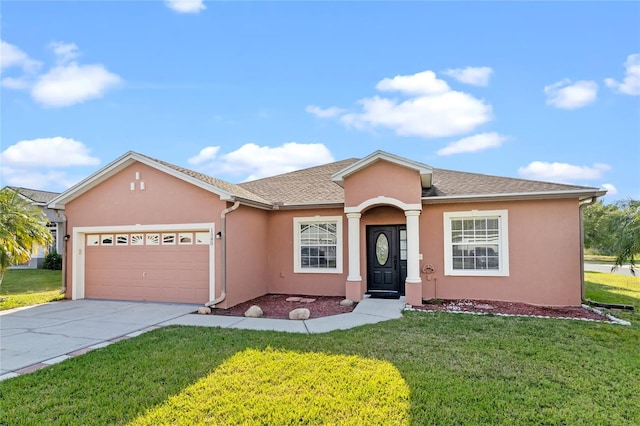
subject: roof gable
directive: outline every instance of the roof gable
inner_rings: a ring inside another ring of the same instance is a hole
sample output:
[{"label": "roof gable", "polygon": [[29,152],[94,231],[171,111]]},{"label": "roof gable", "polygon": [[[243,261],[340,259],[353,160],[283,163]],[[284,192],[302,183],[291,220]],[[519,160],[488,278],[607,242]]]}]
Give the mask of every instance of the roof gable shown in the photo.
[{"label": "roof gable", "polygon": [[80,196],[132,164],[139,162],[220,196],[221,200],[232,200],[236,197],[244,198],[257,203],[268,205],[267,201],[233,184],[187,169],[134,152],[130,151],[115,160],[50,201],[49,208],[63,209],[65,204]]},{"label": "roof gable", "polygon": [[332,181],[342,186],[345,178],[374,163],[380,161],[386,161],[395,164],[417,171],[420,175],[422,186],[424,188],[430,188],[432,184],[432,174],[433,168],[425,164],[411,160],[392,154],[379,150],[339,171],[331,176]]},{"label": "roof gable", "polygon": [[28,188],[20,187],[7,186],[7,188],[17,191],[19,195],[29,202],[39,205],[45,205],[49,202],[61,194],[56,192],[37,190]]}]

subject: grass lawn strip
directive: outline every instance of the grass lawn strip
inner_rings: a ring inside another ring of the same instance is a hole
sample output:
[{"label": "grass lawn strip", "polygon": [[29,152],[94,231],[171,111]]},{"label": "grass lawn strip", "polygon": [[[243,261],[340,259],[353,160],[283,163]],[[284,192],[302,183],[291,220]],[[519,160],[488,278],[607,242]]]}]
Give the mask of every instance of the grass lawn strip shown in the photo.
[{"label": "grass lawn strip", "polygon": [[[245,330],[190,327],[166,327],[109,346],[32,373],[0,382],[0,424],[59,424],[64,425],[127,424],[155,410],[225,366],[237,354],[274,350],[279,353],[322,354],[385,361],[393,365],[409,388],[409,422],[416,425],[433,424],[445,425],[582,424],[623,425],[640,424],[640,393],[637,388],[640,381],[640,331],[637,312],[619,312],[633,323],[629,328],[613,324],[516,317],[453,315],[442,312],[433,313],[405,312],[401,319],[319,335],[303,335]],[[596,274],[587,281],[587,297],[606,302],[640,305],[639,278],[619,283],[608,283],[609,274]],[[298,391],[309,398],[314,398],[314,388],[301,386]]]},{"label": "grass lawn strip", "polygon": [[0,311],[26,306],[35,305],[63,299],[64,295],[60,294],[62,274],[60,270],[28,269],[11,269],[6,272],[0,288]]}]

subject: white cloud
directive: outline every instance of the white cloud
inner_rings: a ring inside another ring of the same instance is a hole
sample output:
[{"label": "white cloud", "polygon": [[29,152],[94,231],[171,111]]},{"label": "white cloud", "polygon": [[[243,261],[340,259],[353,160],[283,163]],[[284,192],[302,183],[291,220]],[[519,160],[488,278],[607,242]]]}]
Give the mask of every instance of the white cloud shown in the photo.
[{"label": "white cloud", "polygon": [[65,65],[57,66],[38,78],[31,90],[32,97],[38,102],[46,106],[55,107],[65,107],[103,96],[105,92],[121,83],[121,78],[117,75],[110,72],[101,65],[79,65],[74,62]]},{"label": "white cloud", "polygon": [[55,190],[66,189],[78,181],[78,177],[69,177],[67,168],[75,166],[94,166],[100,163],[99,159],[91,156],[87,147],[81,142],[68,138],[56,137],[20,141],[1,152],[0,156],[2,180],[9,185],[20,186],[39,189],[51,189]]},{"label": "white cloud", "polygon": [[534,161],[525,167],[520,167],[518,170],[519,175],[525,178],[537,180],[563,182],[570,182],[578,180],[593,180],[600,179],[603,175],[603,173],[611,169],[610,165],[598,163],[591,166],[579,166],[566,163]]},{"label": "white cloud", "polygon": [[197,165],[205,162],[210,161],[215,159],[219,150],[220,150],[220,146],[209,146],[204,148],[195,156],[189,158],[188,161],[189,164]]},{"label": "white cloud", "polygon": [[472,85],[485,87],[488,86],[490,77],[493,72],[492,68],[488,67],[467,67],[465,68],[449,69],[443,72],[444,74],[454,78],[460,82]]},{"label": "white cloud", "polygon": [[253,180],[327,163],[335,160],[327,147],[320,143],[308,144],[293,142],[289,142],[276,147],[262,146],[252,143],[247,143],[236,150],[219,156],[206,164],[204,168],[209,172],[240,176],[244,176],[244,180]]},{"label": "white cloud", "polygon": [[49,44],[49,48],[53,51],[57,58],[59,64],[67,63],[72,60],[79,56],[79,49],[75,43],[53,42]]},{"label": "white cloud", "polygon": [[640,54],[630,54],[625,63],[625,77],[622,83],[612,78],[605,79],[605,84],[619,93],[630,95],[640,95]]},{"label": "white cloud", "polygon": [[618,194],[618,190],[617,189],[613,184],[606,183],[600,186],[607,191],[607,195],[609,196],[613,196]]},{"label": "white cloud", "polygon": [[319,118],[334,118],[347,111],[344,109],[336,107],[322,108],[315,105],[308,105],[304,110],[309,113],[314,115]]},{"label": "white cloud", "polygon": [[483,100],[466,93],[452,90],[444,80],[438,79],[433,71],[428,70],[411,75],[398,75],[392,78],[384,78],[376,84],[377,91],[396,92],[406,96],[402,99],[385,97],[377,95],[357,101],[363,110],[359,112],[349,112],[337,107],[323,109],[314,105],[307,106],[306,111],[322,118],[336,118],[346,125],[361,130],[382,127],[387,128],[402,136],[416,136],[426,138],[448,137],[471,132],[478,126],[493,120],[492,107]]},{"label": "white cloud", "polygon": [[547,104],[563,109],[575,109],[584,107],[594,102],[597,96],[598,86],[596,82],[583,80],[572,83],[570,79],[565,79],[544,87],[544,90],[547,95]]},{"label": "white cloud", "polygon": [[24,140],[10,146],[0,154],[0,158],[4,167],[21,168],[35,168],[39,167],[48,168],[52,168],[74,166],[83,166],[98,165],[100,160],[90,155],[89,150],[83,143],[70,138],[58,137],[42,138],[30,140]]},{"label": "white cloud", "polygon": [[376,85],[376,89],[380,91],[398,91],[410,95],[435,95],[445,93],[451,90],[448,85],[444,80],[438,79],[433,71],[428,70],[411,75],[398,75],[391,79],[387,78],[383,79]]},{"label": "white cloud", "polygon": [[19,67],[26,72],[35,72],[41,63],[32,59],[24,52],[16,46],[6,42],[4,40],[0,40],[0,69],[3,69],[13,67]]},{"label": "white cloud", "polygon": [[449,144],[445,147],[437,151],[437,155],[444,156],[461,153],[467,153],[476,152],[492,148],[496,148],[502,145],[503,142],[507,140],[506,136],[502,136],[495,132],[483,133],[463,138]]},{"label": "white cloud", "polygon": [[29,79],[24,76],[16,78],[12,77],[6,77],[2,78],[1,82],[1,86],[6,88],[19,90],[20,89],[25,89],[29,87],[31,83]]},{"label": "white cloud", "polygon": [[204,4],[204,0],[165,0],[165,4],[171,9],[179,13],[198,13],[201,11],[206,9],[206,6]]},{"label": "white cloud", "polygon": [[436,95],[415,97],[402,102],[377,96],[359,101],[363,108],[363,113],[348,113],[341,117],[341,122],[359,129],[365,129],[369,126],[374,127],[381,126],[394,130],[398,135],[431,138],[452,136],[473,131],[476,127],[487,122],[492,119],[492,108],[483,101],[463,92],[451,91]]}]

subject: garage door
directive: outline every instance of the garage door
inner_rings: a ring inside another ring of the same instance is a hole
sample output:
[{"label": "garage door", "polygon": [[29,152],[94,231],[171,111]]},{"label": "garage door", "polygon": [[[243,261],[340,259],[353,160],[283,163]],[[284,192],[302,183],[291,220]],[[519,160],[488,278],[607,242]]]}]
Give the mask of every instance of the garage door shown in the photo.
[{"label": "garage door", "polygon": [[209,299],[209,253],[210,232],[175,232],[86,234],[85,267],[85,298],[184,303],[206,303]]}]

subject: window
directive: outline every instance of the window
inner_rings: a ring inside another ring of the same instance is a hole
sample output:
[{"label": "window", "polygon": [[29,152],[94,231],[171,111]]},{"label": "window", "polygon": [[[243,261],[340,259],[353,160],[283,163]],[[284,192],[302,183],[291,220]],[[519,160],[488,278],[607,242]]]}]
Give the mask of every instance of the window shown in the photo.
[{"label": "window", "polygon": [[144,238],[143,234],[131,234],[131,244],[132,246],[143,245],[144,243]]},{"label": "window", "polygon": [[159,243],[160,239],[159,234],[146,234],[146,245],[159,245]]},{"label": "window", "polygon": [[196,232],[195,235],[195,244],[198,245],[207,245],[212,241],[211,238],[210,232]]},{"label": "window", "polygon": [[179,244],[182,245],[189,245],[193,244],[193,234],[191,233],[180,233],[179,236]]},{"label": "window", "polygon": [[87,245],[90,246],[95,246],[99,245],[100,241],[100,236],[98,235],[87,235]]},{"label": "window", "polygon": [[294,272],[301,273],[342,273],[342,217],[338,216],[326,217],[294,218]]},{"label": "window", "polygon": [[508,219],[507,210],[488,211],[444,212],[445,270],[445,275],[478,276],[509,276],[508,247]]},{"label": "window", "polygon": [[113,245],[113,235],[101,235],[101,245]]},{"label": "window", "polygon": [[128,234],[119,234],[117,235],[116,236],[116,245],[128,245]]},{"label": "window", "polygon": [[162,234],[162,244],[165,245],[175,245],[176,239],[176,235],[174,234]]}]

